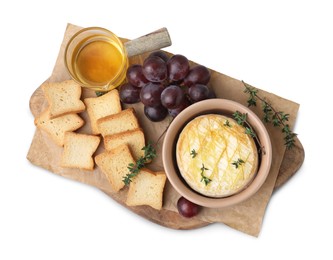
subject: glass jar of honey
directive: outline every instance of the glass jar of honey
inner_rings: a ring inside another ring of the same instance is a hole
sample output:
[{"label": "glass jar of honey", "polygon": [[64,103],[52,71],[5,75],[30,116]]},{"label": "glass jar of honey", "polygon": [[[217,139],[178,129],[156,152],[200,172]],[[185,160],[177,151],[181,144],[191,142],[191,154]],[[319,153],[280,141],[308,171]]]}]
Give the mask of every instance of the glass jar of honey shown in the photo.
[{"label": "glass jar of honey", "polygon": [[126,72],[128,65],[128,61],[126,49],[120,39],[112,32],[100,27],[89,27],[81,30],[72,36],[68,43],[65,50],[65,64],[72,78],[81,85],[97,91],[108,91],[120,85],[124,80],[126,76]]}]

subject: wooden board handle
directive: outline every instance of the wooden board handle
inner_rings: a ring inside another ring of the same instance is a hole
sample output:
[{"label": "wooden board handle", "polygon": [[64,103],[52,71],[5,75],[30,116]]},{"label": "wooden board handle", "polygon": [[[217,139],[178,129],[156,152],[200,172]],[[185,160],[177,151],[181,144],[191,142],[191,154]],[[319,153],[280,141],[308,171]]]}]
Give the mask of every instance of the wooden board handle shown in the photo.
[{"label": "wooden board handle", "polygon": [[170,36],[167,29],[166,28],[162,28],[160,29],[155,31],[128,42],[127,41],[124,45],[126,49],[128,57],[130,57],[159,49],[170,46],[172,44]]}]

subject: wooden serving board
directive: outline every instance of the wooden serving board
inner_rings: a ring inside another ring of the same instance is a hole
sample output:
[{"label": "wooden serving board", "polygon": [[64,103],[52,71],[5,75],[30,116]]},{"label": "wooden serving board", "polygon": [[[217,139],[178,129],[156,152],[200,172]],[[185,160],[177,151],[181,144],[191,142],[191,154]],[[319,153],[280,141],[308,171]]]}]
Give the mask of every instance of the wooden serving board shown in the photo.
[{"label": "wooden serving board", "polygon": [[[211,223],[203,221],[195,218],[187,219],[182,217],[177,213],[173,211],[163,209],[160,211],[155,210],[152,208],[147,206],[135,207],[129,207],[125,204],[121,198],[122,193],[117,194],[111,193],[105,190],[101,190],[106,193],[111,197],[124,206],[137,214],[151,221],[164,226],[176,229],[192,229],[202,227]],[[290,150],[286,150],[279,172],[275,185],[274,190],[280,187],[288,181],[298,170],[301,166],[304,160],[305,153],[302,145],[298,138],[296,140],[296,146]],[[44,103],[45,99],[42,89],[40,87],[32,94],[30,101],[30,109],[33,115],[36,116],[39,114],[43,103]],[[44,141],[42,137],[39,137],[40,141]]]},{"label": "wooden serving board", "polygon": [[[212,211],[207,210],[205,215],[187,219],[180,216],[174,209],[175,197],[165,196],[164,204],[168,204],[168,200],[173,199],[172,204],[167,205],[160,211],[147,206],[129,207],[124,204],[127,188],[117,193],[112,192],[104,175],[97,168],[92,173],[71,169],[64,169],[59,166],[59,160],[61,156],[62,148],[55,145],[44,132],[37,128],[27,158],[34,164],[64,177],[96,187],[106,193],[113,199],[137,214],[151,221],[170,228],[179,229],[193,229],[207,225],[212,222],[222,222],[241,231],[255,236],[259,234],[264,213],[272,191],[286,183],[300,168],[304,160],[304,150],[300,141],[296,138],[296,146],[290,150],[284,150],[283,137],[279,130],[267,126],[273,145],[273,170],[257,196],[252,199],[249,203],[237,210],[237,219],[233,214],[233,209],[224,211],[218,211],[211,215]],[[210,85],[218,97],[234,100],[242,104],[246,104],[247,95],[243,93],[243,87],[241,82],[211,69],[212,75]],[[47,80],[55,82],[70,79],[63,62],[64,47],[69,39],[80,27],[69,25],[66,32],[52,76]],[[149,135],[150,141],[156,141],[158,136],[164,131],[169,122],[166,120],[160,123],[152,123],[143,114],[142,104],[136,104],[135,108],[141,125],[145,133]],[[290,114],[290,126],[294,125],[299,105],[270,93],[260,90],[260,94],[267,98],[273,105],[277,105],[280,110]],[[47,105],[42,89],[39,86],[30,98],[30,110],[35,117],[39,115]],[[152,170],[161,170],[163,167],[160,155],[151,167]],[[134,57],[129,60],[131,64],[137,63],[141,64],[147,54]],[[171,185],[167,182],[164,194],[176,194]],[[81,115],[86,122],[83,131],[90,127],[86,112]],[[84,90],[83,97],[92,96],[95,92]],[[261,116],[260,108],[254,108],[254,112]],[[159,156],[161,152],[161,144],[157,149]],[[192,66],[196,63],[191,62]]]}]

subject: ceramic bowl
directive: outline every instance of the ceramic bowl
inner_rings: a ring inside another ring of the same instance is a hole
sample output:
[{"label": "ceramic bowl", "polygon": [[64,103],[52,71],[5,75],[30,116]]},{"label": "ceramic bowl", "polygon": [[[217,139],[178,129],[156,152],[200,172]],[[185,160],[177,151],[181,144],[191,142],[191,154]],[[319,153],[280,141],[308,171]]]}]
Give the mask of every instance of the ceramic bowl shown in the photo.
[{"label": "ceramic bowl", "polygon": [[[272,149],[269,135],[264,125],[258,116],[248,108],[236,102],[224,99],[209,99],[193,104],[181,112],[171,123],[167,131],[164,139],[162,153],[164,169],[171,184],[179,194],[194,203],[205,207],[214,208],[221,208],[231,206],[247,200],[258,191],[265,181],[270,171],[272,156]],[[259,163],[258,170],[253,180],[246,188],[235,194],[227,197],[219,198],[208,197],[198,193],[189,187],[179,172],[176,159],[176,146],[179,135],[187,123],[198,116],[206,114],[218,114],[230,116],[237,111],[243,113],[247,113],[247,121],[251,126],[255,132],[260,142],[262,148],[260,152],[258,150],[259,158]]]}]

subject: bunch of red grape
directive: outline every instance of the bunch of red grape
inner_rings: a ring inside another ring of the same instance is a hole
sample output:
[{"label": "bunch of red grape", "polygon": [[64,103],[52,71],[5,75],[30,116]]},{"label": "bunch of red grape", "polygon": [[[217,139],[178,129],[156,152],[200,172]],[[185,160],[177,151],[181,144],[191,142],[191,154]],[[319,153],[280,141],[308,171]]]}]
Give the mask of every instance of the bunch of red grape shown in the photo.
[{"label": "bunch of red grape", "polygon": [[182,55],[174,55],[169,58],[163,51],[157,51],[150,54],[144,61],[143,65],[136,64],[129,67],[126,76],[128,81],[119,88],[120,98],[123,103],[130,104],[136,103],[141,101],[144,105],[144,114],[152,121],[157,122],[162,120],[169,114],[173,117],[177,116],[181,111],[193,103],[206,99],[215,97],[215,94],[206,86],[210,79],[210,73],[208,69],[202,65],[198,65],[191,68],[188,59]]}]

